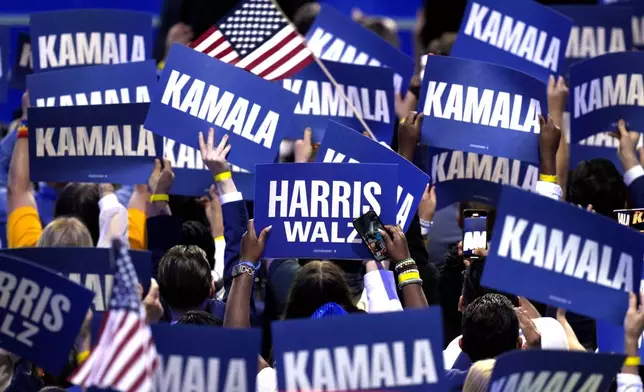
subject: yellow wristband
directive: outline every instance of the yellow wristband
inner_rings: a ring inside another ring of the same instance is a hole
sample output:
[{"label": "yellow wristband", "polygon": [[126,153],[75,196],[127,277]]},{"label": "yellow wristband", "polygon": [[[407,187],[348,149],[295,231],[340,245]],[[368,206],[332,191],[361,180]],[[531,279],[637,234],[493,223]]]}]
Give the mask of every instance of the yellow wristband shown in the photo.
[{"label": "yellow wristband", "polygon": [[169,195],[165,194],[154,194],[150,195],[150,202],[164,201],[167,202],[169,201]]},{"label": "yellow wristband", "polygon": [[225,240],[225,238],[223,235],[221,236],[214,237],[215,242],[216,241],[221,240]]},{"label": "yellow wristband", "polygon": [[420,279],[420,276],[418,271],[412,270],[413,271],[408,271],[403,273],[398,276],[398,283],[400,284],[406,281],[414,279]]},{"label": "yellow wristband", "polygon": [[163,60],[157,64],[157,69],[159,70],[163,70],[165,66],[165,61]]},{"label": "yellow wristband", "polygon": [[78,353],[76,357],[77,363],[80,364],[84,363],[86,361],[90,354],[90,352],[89,350],[85,350],[85,351]]},{"label": "yellow wristband", "polygon": [[539,180],[542,181],[552,183],[556,183],[557,181],[557,177],[556,175],[552,175],[540,174]]},{"label": "yellow wristband", "polygon": [[216,175],[214,178],[215,182],[220,182],[231,178],[232,176],[232,175],[231,171],[227,171]]},{"label": "yellow wristband", "polygon": [[624,363],[624,366],[638,366],[641,364],[641,360],[640,357],[632,356],[628,356],[630,357],[627,357]]}]

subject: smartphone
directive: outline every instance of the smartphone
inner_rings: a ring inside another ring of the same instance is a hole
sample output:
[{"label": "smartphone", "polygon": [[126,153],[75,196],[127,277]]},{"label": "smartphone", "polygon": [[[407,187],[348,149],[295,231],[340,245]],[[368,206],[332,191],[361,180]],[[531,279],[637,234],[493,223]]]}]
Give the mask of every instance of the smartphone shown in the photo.
[{"label": "smartphone", "polygon": [[374,260],[381,261],[387,258],[388,256],[384,240],[379,230],[384,230],[384,227],[377,214],[373,211],[368,211],[368,212],[354,220],[353,223],[354,227],[368,247],[374,257]]},{"label": "smartphone", "polygon": [[487,249],[487,212],[484,210],[467,209],[463,211],[463,231],[462,250],[465,257],[472,259],[479,258],[471,252],[475,249],[480,248]]}]

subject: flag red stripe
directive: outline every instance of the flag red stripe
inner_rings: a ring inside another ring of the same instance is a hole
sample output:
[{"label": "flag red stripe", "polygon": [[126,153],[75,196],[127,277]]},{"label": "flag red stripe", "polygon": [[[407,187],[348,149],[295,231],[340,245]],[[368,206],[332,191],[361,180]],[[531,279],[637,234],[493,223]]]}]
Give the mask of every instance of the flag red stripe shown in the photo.
[{"label": "flag red stripe", "polygon": [[146,377],[150,376],[145,372],[142,372],[137,379],[132,385],[129,389],[128,392],[134,392],[138,391],[138,390],[146,378]]},{"label": "flag red stripe", "polygon": [[295,55],[301,51],[301,50],[307,48],[302,44],[295,47],[292,51],[287,54],[283,56],[276,62],[271,66],[258,75],[264,78],[277,69],[282,65],[288,61]]},{"label": "flag red stripe", "polygon": [[307,57],[302,61],[298,64],[274,80],[279,80],[289,78],[296,74],[306,67],[314,61],[314,59],[312,55]]},{"label": "flag red stripe", "polygon": [[[105,367],[105,371],[101,376],[99,384],[101,384],[105,381],[105,377],[106,377],[115,361],[118,359],[121,352],[124,347],[138,330],[139,324],[140,323],[136,322],[130,328],[127,333],[118,344],[117,349],[113,352],[107,367]],[[128,317],[124,317],[124,320],[129,318]]]},{"label": "flag red stripe", "polygon": [[194,48],[209,37],[214,33],[217,31],[217,30],[216,26],[212,26],[203,34],[195,41],[189,46],[192,48]]},{"label": "flag red stripe", "polygon": [[232,52],[234,51],[234,48],[231,46],[230,46],[224,50],[216,55],[215,58],[220,59]]},{"label": "flag red stripe", "polygon": [[222,35],[220,38],[207,48],[201,52],[208,54],[206,53],[208,53],[215,49],[226,42],[227,42],[225,37]]},{"label": "flag red stripe", "polygon": [[[252,62],[243,68],[250,71],[267,59],[276,52],[297,36],[298,32],[294,31],[290,33],[279,42],[265,52]],[[289,57],[287,55],[283,57]]]},{"label": "flag red stripe", "polygon": [[[144,350],[143,346],[139,346],[135,352],[131,354],[129,359],[122,367],[120,371],[112,383],[114,385],[118,385],[130,369],[134,362],[140,359],[143,354],[143,350]],[[144,371],[140,372],[145,376],[145,367]]]}]

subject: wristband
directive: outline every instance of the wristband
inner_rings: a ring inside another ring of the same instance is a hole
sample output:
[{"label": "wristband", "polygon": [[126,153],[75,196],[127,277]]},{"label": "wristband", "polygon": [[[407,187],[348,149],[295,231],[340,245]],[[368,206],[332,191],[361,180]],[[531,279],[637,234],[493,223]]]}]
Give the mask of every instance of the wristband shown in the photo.
[{"label": "wristband", "polygon": [[214,237],[214,241],[216,242],[221,240],[225,240],[225,238],[222,234],[221,236]]},{"label": "wristband", "polygon": [[552,175],[540,174],[539,180],[542,181],[552,183],[556,183],[557,181],[557,177],[556,175]]},{"label": "wristband", "polygon": [[165,194],[153,194],[151,195],[150,196],[150,202],[154,202],[161,201],[168,202],[169,200],[169,195]]},{"label": "wristband", "polygon": [[628,357],[627,357],[624,363],[624,366],[638,366],[641,364],[641,360],[640,357],[634,356],[630,356]]},{"label": "wristband", "polygon": [[21,122],[17,129],[17,138],[27,138],[28,136],[28,128],[26,124],[27,123]]},{"label": "wristband", "polygon": [[76,358],[77,362],[79,365],[85,362],[89,356],[90,355],[90,351],[88,349],[77,354]]},{"label": "wristband", "polygon": [[261,265],[261,261],[254,263],[250,261],[245,260],[240,262],[239,265],[245,265],[252,269],[256,271],[257,270],[259,269]]},{"label": "wristband", "polygon": [[408,285],[413,284],[417,284],[422,285],[423,282],[422,279],[418,278],[419,279],[410,279],[405,281],[398,284],[398,288],[402,290],[402,288]]},{"label": "wristband", "polygon": [[220,182],[231,178],[232,176],[232,175],[231,171],[225,171],[227,172],[220,173],[215,176],[214,177],[215,182]]},{"label": "wristband", "polygon": [[420,280],[420,276],[418,270],[410,270],[403,273],[398,276],[398,282],[399,286],[405,282],[411,280],[416,280],[414,279]]},{"label": "wristband", "polygon": [[411,266],[415,266],[416,264],[414,260],[410,258],[407,258],[395,264],[394,270],[400,273],[401,271],[402,270],[407,268]]}]

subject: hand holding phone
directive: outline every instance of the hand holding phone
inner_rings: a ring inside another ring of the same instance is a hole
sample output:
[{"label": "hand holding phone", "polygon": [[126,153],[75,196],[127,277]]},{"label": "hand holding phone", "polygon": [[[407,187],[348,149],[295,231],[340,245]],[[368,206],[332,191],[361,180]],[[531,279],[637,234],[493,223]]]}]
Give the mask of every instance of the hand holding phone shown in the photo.
[{"label": "hand holding phone", "polygon": [[465,209],[463,213],[463,253],[464,257],[472,259],[478,258],[478,256],[473,254],[474,249],[487,249],[487,212],[484,210]]},{"label": "hand holding phone", "polygon": [[377,214],[373,211],[368,211],[367,213],[358,218],[357,218],[352,222],[356,230],[370,250],[376,261],[381,261],[388,258],[387,248],[383,237],[380,231],[384,231],[384,227]]}]

